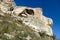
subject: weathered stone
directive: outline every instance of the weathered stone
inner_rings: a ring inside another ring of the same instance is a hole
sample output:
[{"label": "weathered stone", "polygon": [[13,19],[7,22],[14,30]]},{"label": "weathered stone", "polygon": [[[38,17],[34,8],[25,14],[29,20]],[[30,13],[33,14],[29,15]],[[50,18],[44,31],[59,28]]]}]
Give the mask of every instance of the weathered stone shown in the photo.
[{"label": "weathered stone", "polygon": [[34,16],[40,19],[41,21],[42,19],[42,8],[34,8]]},{"label": "weathered stone", "polygon": [[[20,7],[13,10],[13,12],[15,14],[15,16],[17,16],[22,18],[21,20],[23,20],[23,22],[26,25],[30,26],[30,28],[32,28],[34,30],[38,32],[41,32],[43,30],[43,31],[46,31],[46,34],[47,34],[51,36],[54,34],[52,32],[51,26],[53,23],[51,19],[48,18],[43,15],[42,15],[42,10],[39,8]],[[27,12],[26,11],[25,9],[27,9],[28,11],[30,11],[30,9],[33,10],[34,13],[34,15],[32,15]],[[27,18],[22,18],[24,16],[25,13],[27,15]],[[18,14],[23,14],[22,17],[21,17],[21,15]],[[27,22],[25,22],[26,20]],[[21,12],[24,12],[24,13]]]},{"label": "weathered stone", "polygon": [[[5,18],[5,14],[10,14],[11,17],[15,19],[15,20],[20,22],[21,21],[23,25],[27,26],[35,32],[37,32],[35,34],[43,40],[45,38],[45,39],[46,40],[45,36],[46,37],[46,36],[47,35],[49,36],[53,36],[52,28],[53,22],[54,21],[50,18],[44,16],[43,13],[42,8],[34,8],[21,6],[16,6],[16,3],[15,5],[14,0],[0,0],[0,16],[4,16]],[[13,37],[13,36],[9,34],[5,33],[4,35],[9,37],[9,38]],[[45,34],[44,37],[44,38],[40,37],[42,32],[46,34],[46,35]],[[28,40],[33,39],[29,36],[28,35],[26,39]],[[15,23],[16,25],[21,26],[19,23]],[[12,35],[14,33],[15,36],[16,33],[15,32],[12,32]],[[12,21],[8,21],[8,22],[13,23]],[[1,23],[3,21],[1,20],[0,20]],[[50,40],[50,37],[47,38]],[[10,17],[9,16],[9,18],[10,18]],[[20,32],[19,31],[19,33],[20,33]],[[22,32],[22,34],[23,34],[23,33]],[[39,34],[40,34],[40,35],[39,36]],[[24,38],[25,38],[25,37],[24,36]],[[35,39],[35,38],[34,37],[34,39]]]},{"label": "weathered stone", "polygon": [[[3,13],[10,13],[11,11],[13,11],[14,7],[16,7],[16,5],[14,4],[13,0],[4,0],[0,3],[0,9]],[[10,12],[9,12],[10,11]]]}]

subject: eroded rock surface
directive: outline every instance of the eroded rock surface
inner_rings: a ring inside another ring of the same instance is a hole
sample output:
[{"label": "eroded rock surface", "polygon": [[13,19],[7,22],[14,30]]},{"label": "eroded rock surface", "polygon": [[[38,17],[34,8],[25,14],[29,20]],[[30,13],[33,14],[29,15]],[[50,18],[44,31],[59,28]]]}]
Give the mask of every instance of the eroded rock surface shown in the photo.
[{"label": "eroded rock surface", "polygon": [[[35,8],[20,6],[16,6],[16,3],[15,5],[14,0],[0,0],[0,27],[2,27],[1,31],[0,29],[0,33],[1,37],[0,35],[1,38],[0,39],[3,40],[5,40],[5,38],[6,36],[6,39],[17,40],[48,40],[46,39],[50,40],[53,40],[53,31],[52,33],[53,20],[52,19],[45,16],[43,14],[42,8]],[[3,37],[4,35],[5,37]],[[12,36],[12,37],[11,38],[11,36]],[[4,39],[3,39],[3,38],[4,38]]]}]

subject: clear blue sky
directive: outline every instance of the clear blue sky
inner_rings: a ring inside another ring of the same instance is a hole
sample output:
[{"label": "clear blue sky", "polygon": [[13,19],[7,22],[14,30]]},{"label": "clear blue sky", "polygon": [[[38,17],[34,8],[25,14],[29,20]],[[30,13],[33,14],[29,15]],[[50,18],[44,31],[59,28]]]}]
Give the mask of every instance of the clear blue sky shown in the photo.
[{"label": "clear blue sky", "polygon": [[57,38],[60,38],[60,0],[15,0],[16,4],[19,6],[24,6],[35,7],[33,8],[38,7],[39,7],[43,9],[43,14],[48,17],[52,18],[54,22],[53,29],[53,31]]}]

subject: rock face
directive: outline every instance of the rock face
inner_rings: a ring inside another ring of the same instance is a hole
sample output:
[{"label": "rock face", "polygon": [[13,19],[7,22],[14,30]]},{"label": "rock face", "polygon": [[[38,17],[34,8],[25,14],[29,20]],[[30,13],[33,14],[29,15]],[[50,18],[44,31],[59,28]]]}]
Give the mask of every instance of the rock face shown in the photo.
[{"label": "rock face", "polygon": [[[15,13],[15,16],[22,17],[20,19],[24,21],[22,22],[26,25],[30,26],[30,27],[38,32],[45,31],[46,33],[47,34],[51,36],[53,35],[52,30],[52,26],[53,22],[51,18],[48,18],[43,15],[42,14],[42,10],[39,8],[35,8],[23,7],[17,7],[17,8],[13,10],[13,14],[14,12],[13,16]],[[21,11],[20,12],[20,10],[21,10]],[[27,21],[27,22],[26,23],[26,21]]]},{"label": "rock face", "polygon": [[[55,40],[53,39],[53,32],[52,31],[53,20],[51,18],[46,17],[43,15],[42,8],[31,8],[32,7],[16,6],[16,4],[14,3],[14,0],[0,0],[0,19],[1,21],[0,21],[0,28],[3,28],[0,30],[0,36],[1,38],[0,38],[1,40],[5,40],[5,39],[9,40],[10,39],[10,40]],[[4,35],[5,37],[3,37]],[[5,38],[6,37],[6,38]]]}]

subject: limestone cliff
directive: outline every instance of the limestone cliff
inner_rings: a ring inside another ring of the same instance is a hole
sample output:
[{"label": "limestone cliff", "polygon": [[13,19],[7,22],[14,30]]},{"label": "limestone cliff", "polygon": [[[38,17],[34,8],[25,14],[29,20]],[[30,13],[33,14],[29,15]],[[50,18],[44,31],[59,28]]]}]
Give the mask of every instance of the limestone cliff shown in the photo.
[{"label": "limestone cliff", "polygon": [[20,6],[16,6],[16,5],[13,0],[0,0],[0,39],[3,40],[55,40],[53,38],[53,34],[52,30],[53,20],[50,18],[44,16],[42,10],[42,8],[35,8]]}]

